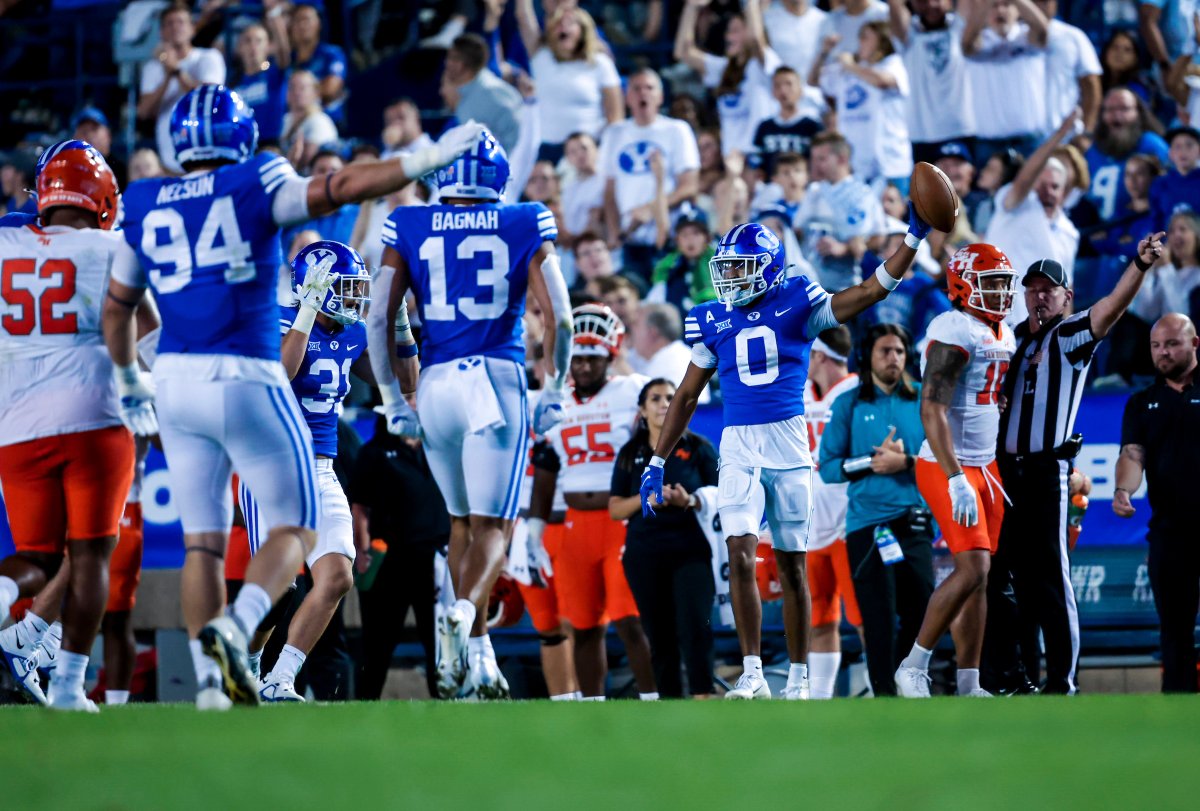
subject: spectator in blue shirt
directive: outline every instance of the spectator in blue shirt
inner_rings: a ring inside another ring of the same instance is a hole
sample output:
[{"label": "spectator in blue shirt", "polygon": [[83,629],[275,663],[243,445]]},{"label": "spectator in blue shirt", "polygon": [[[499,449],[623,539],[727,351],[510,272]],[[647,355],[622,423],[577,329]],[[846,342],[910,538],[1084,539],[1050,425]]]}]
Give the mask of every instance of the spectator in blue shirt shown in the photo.
[{"label": "spectator in blue shirt", "polygon": [[[930,322],[936,317],[952,308],[940,280],[931,275],[930,270],[937,271],[939,266],[923,245],[914,263],[904,278],[904,283],[883,301],[862,314],[861,323],[865,325],[880,324],[898,324],[908,330],[911,335],[923,336]],[[902,242],[908,226],[889,216],[885,241],[878,254],[868,249],[859,265],[863,268],[864,278],[875,270]],[[909,360],[914,370],[919,359],[911,356]]]},{"label": "spectator in blue shirt", "polygon": [[345,80],[347,65],[345,53],[340,47],[321,41],[322,25],[319,10],[314,4],[302,3],[294,7],[287,31],[290,47],[290,67],[294,70],[306,70],[314,74],[318,81],[321,100],[326,113],[338,123],[340,119],[345,96]]},{"label": "spectator in blue shirt", "polygon": [[1128,88],[1116,87],[1107,92],[1102,102],[1100,122],[1097,127],[1094,141],[1085,155],[1091,177],[1091,193],[1104,220],[1110,219],[1128,203],[1128,194],[1124,187],[1123,177],[1125,161],[1134,153],[1152,154],[1165,164],[1169,155],[1167,145],[1161,135],[1161,126],[1144,102]]},{"label": "spectator in blue shirt", "polygon": [[234,88],[254,111],[254,116],[259,128],[260,144],[279,142],[282,134],[283,120],[286,110],[287,75],[273,61],[268,33],[265,27],[259,24],[252,24],[243,30],[238,40],[236,51],[241,67]]},{"label": "spectator in blue shirt", "polygon": [[1200,208],[1200,131],[1192,126],[1174,128],[1167,133],[1168,155],[1171,167],[1167,173],[1155,181],[1150,191],[1150,197],[1152,209],[1153,231],[1165,231],[1172,216],[1182,210],[1195,210]]},{"label": "spectator in blue shirt", "polygon": [[[350,244],[360,206],[356,204],[348,204],[329,214],[304,222],[285,230],[283,237],[283,245],[289,244],[296,234],[304,230],[313,230],[320,234],[320,238]],[[319,150],[314,157],[311,164],[311,176],[316,179],[338,171],[346,164],[337,148],[327,147]]]},{"label": "spectator in blue shirt", "polygon": [[3,213],[16,213],[37,214],[37,202],[35,196],[29,191],[34,188],[36,164],[36,156],[27,150],[17,149],[0,159],[0,190],[3,202]]},{"label": "spectator in blue shirt", "polygon": [[917,636],[933,586],[931,517],[916,486],[914,472],[915,456],[925,438],[920,416],[920,385],[904,370],[913,351],[908,331],[896,324],[878,324],[867,329],[858,351],[861,385],[836,398],[820,444],[819,474],[826,483],[849,482],[846,541],[856,596],[859,602],[869,675],[875,695],[895,695],[894,670]]}]

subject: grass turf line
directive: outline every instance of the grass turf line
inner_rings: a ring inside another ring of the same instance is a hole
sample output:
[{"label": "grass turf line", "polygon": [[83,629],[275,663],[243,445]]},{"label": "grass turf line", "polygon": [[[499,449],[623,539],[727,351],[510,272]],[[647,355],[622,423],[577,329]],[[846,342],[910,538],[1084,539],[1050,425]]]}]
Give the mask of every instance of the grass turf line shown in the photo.
[{"label": "grass turf line", "polygon": [[705,702],[576,704],[543,702],[476,705],[396,702],[273,707],[200,715],[188,706],[130,706],[103,710],[100,716],[58,715],[33,707],[0,709],[0,781],[5,807],[90,809],[261,808],[425,808],[520,809],[748,808],[771,802],[781,808],[948,809],[1196,808],[1200,801],[1200,703],[1190,697],[1084,696],[1071,699],[1044,697],[986,700],[782,702]]}]

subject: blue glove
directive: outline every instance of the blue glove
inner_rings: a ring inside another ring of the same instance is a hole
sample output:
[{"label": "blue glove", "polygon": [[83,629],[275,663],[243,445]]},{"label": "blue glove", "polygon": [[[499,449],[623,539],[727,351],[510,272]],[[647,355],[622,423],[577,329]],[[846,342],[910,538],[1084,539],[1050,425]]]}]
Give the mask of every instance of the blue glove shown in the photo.
[{"label": "blue glove", "polygon": [[643,518],[656,515],[649,497],[654,496],[659,504],[663,504],[663,464],[656,464],[653,458],[643,472],[639,490],[642,506]]},{"label": "blue glove", "polygon": [[930,225],[924,222],[918,214],[914,206],[910,201],[909,206],[909,227],[908,232],[914,236],[917,240],[924,240],[932,229]]}]

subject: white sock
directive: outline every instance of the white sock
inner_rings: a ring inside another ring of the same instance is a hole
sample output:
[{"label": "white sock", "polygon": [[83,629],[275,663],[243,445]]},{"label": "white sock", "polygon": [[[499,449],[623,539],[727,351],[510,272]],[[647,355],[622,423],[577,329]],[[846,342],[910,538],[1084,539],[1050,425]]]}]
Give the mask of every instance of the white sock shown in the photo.
[{"label": "white sock", "polygon": [[219,688],[221,684],[221,675],[218,664],[203,653],[201,643],[197,640],[189,640],[189,648],[192,656],[197,685],[200,690],[211,687]]},{"label": "white sock", "polygon": [[755,655],[743,656],[743,667],[744,673],[752,673],[762,678],[762,661],[760,656]]},{"label": "white sock", "polygon": [[51,689],[54,693],[59,694],[82,692],[89,658],[87,655],[62,650],[59,654],[58,665],[51,678]]},{"label": "white sock", "polygon": [[585,702],[602,702],[606,701],[606,696],[582,696],[577,700]]},{"label": "white sock", "polygon": [[284,645],[274,666],[270,676],[278,677],[288,681],[293,681],[306,660],[306,654],[298,649],[290,645]]},{"label": "white sock", "polygon": [[128,704],[130,696],[130,691],[112,690],[105,690],[105,704],[111,706]]},{"label": "white sock", "polygon": [[957,695],[968,695],[971,691],[980,688],[980,672],[978,668],[961,668],[957,670]]},{"label": "white sock", "polygon": [[261,668],[262,650],[248,653],[248,662],[252,675],[256,678],[260,678]]},{"label": "white sock", "polygon": [[32,637],[35,642],[41,638],[49,629],[49,625],[42,619],[31,611],[27,611],[25,617],[17,624],[24,631],[27,638]]},{"label": "white sock", "polygon": [[41,660],[44,662],[46,658],[53,658],[57,656],[61,648],[63,631],[61,621],[56,621],[50,624],[42,639],[42,646],[46,656]]},{"label": "white sock", "polygon": [[811,672],[810,698],[815,699],[831,699],[834,693],[836,681],[841,661],[841,652],[809,652],[809,664]]},{"label": "white sock", "polygon": [[485,644],[486,636],[476,637],[473,636],[468,639],[468,655],[476,655],[485,656],[490,645]]},{"label": "white sock", "polygon": [[[797,685],[809,678],[809,665],[806,663],[797,663],[793,662],[789,664],[788,686]],[[813,657],[813,653],[809,655],[810,661]]]},{"label": "white sock", "polygon": [[19,599],[20,591],[16,582],[7,576],[0,576],[0,621],[8,614],[13,604]]},{"label": "white sock", "polygon": [[253,635],[260,624],[270,611],[273,605],[270,595],[260,586],[254,583],[245,583],[239,592],[233,605],[229,607],[228,612],[240,625],[247,638]]},{"label": "white sock", "polygon": [[480,638],[485,657],[494,662],[496,661],[496,655],[489,634],[485,632]]},{"label": "white sock", "polygon": [[579,694],[575,692],[568,693],[549,696],[551,701],[575,701],[579,700]]},{"label": "white sock", "polygon": [[473,626],[477,612],[476,606],[468,600],[464,599],[457,599],[453,606],[461,611],[466,616],[468,625]]},{"label": "white sock", "polygon": [[929,665],[932,654],[932,651],[924,648],[917,643],[915,643],[909,655],[902,662],[900,666],[910,668],[915,668],[919,670],[928,670]]},{"label": "white sock", "polygon": [[639,693],[639,700],[644,701],[658,701],[660,697],[658,692],[649,692],[647,693]]}]

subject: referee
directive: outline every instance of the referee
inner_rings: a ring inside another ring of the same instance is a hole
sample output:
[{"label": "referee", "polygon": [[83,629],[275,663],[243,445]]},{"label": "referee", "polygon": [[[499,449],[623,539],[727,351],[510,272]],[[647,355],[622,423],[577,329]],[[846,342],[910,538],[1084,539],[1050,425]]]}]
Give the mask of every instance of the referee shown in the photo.
[{"label": "referee", "polygon": [[[987,669],[996,692],[1011,692],[1027,682],[1016,662],[1016,638],[1037,639],[1032,633],[1019,634],[1018,627],[1043,631],[1047,670],[1044,693],[1075,694],[1080,635],[1068,555],[1068,476],[1081,442],[1071,436],[1094,350],[1135,298],[1146,272],[1162,253],[1161,232],[1139,242],[1138,254],[1117,283],[1115,290],[1086,310],[1068,315],[1072,295],[1063,266],[1047,258],[1030,265],[1023,280],[1028,319],[1015,328],[1017,347],[1003,383],[1006,406],[1001,416],[998,451],[1001,478],[1011,503],[1005,514],[988,588]],[[1023,651],[1027,672],[1036,678],[1040,670],[1035,643]],[[1010,585],[1017,609],[1014,613],[1008,595]]]}]

